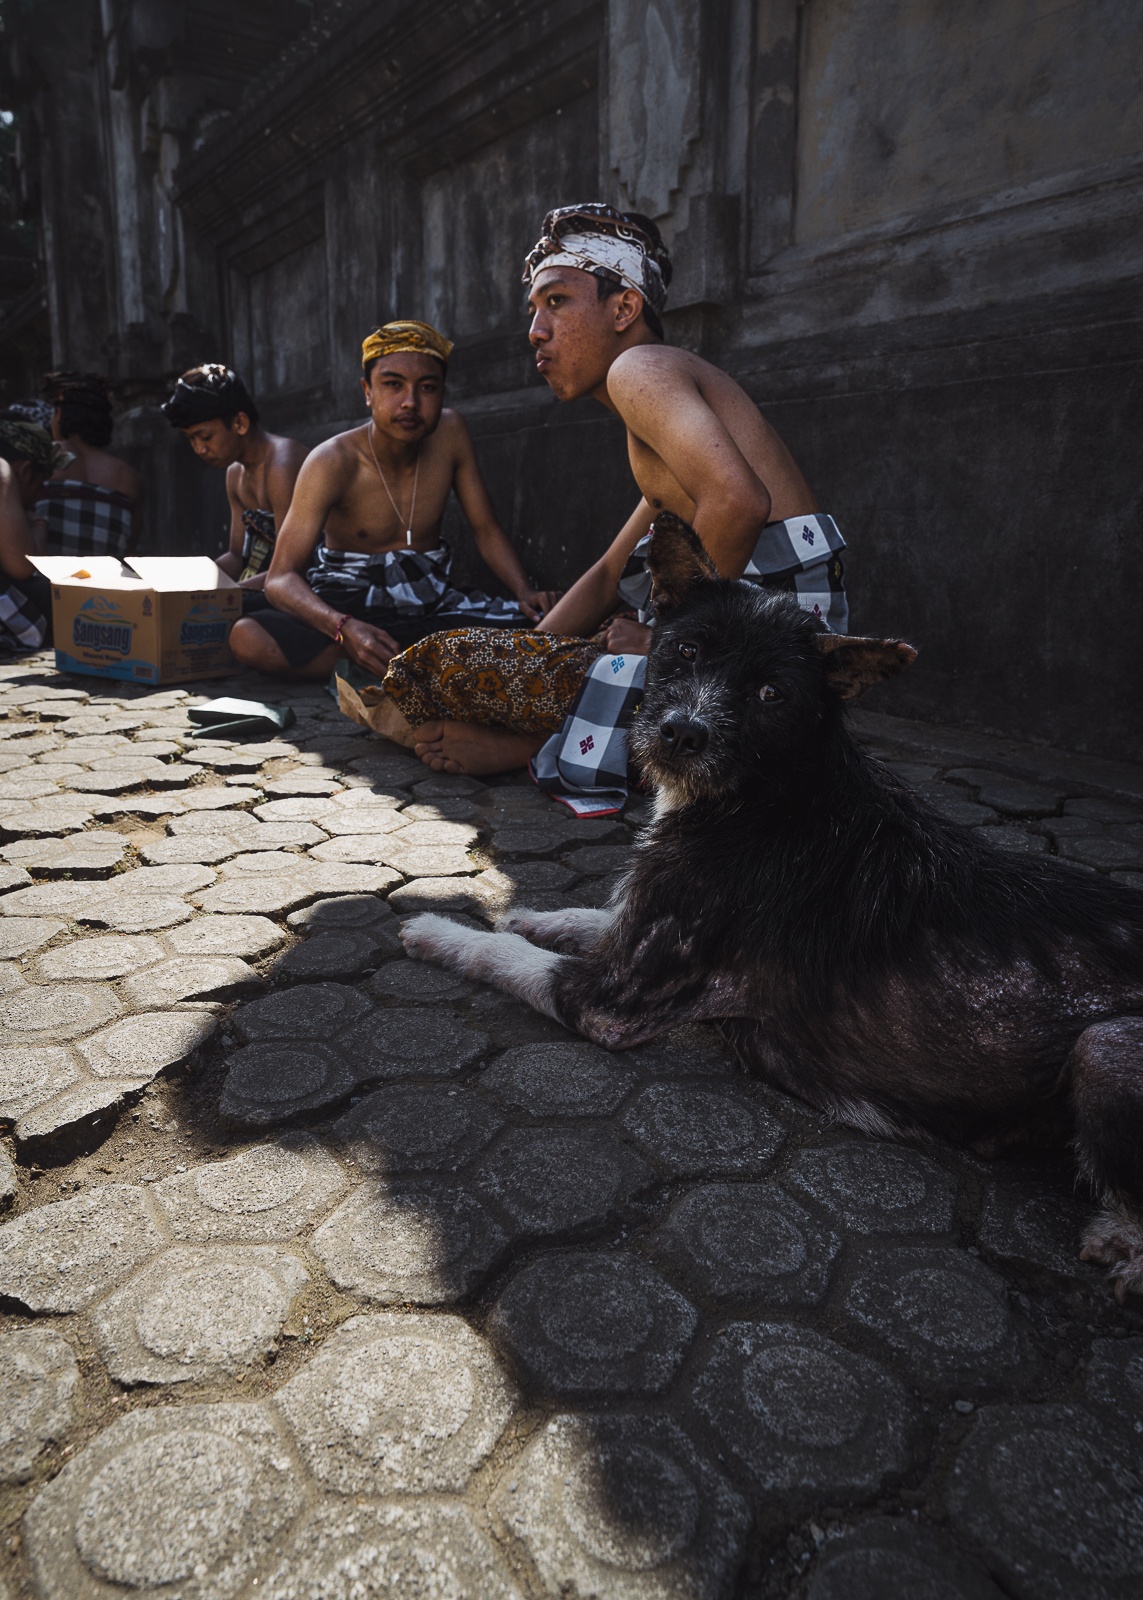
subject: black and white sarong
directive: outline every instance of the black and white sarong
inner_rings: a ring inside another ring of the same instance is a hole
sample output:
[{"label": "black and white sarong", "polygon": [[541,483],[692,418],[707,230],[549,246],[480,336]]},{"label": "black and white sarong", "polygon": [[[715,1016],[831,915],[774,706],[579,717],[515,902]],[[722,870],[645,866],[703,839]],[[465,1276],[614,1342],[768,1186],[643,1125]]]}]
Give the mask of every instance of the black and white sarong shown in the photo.
[{"label": "black and white sarong", "polygon": [[110,555],[122,559],[126,554],[133,529],[133,508],[131,500],[120,492],[84,480],[60,479],[45,482],[33,513],[46,521],[48,553],[70,556]]}]

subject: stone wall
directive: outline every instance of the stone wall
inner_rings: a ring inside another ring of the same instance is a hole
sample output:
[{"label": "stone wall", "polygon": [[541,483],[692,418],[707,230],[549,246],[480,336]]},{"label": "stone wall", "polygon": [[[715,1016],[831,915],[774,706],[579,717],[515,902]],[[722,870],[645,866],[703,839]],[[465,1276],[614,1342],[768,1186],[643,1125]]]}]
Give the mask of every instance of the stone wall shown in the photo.
[{"label": "stone wall", "polygon": [[656,215],[677,259],[667,332],[732,369],[784,433],[849,539],[855,625],[908,636],[923,647],[917,668],[879,698],[879,708],[1117,756],[1143,757],[1143,726],[1129,694],[1140,673],[1139,440],[1140,58],[1143,12],[1129,0],[726,0],[697,6],[687,0],[330,0],[308,7],[170,5],[151,0],[58,0],[75,22],[62,55],[37,47],[43,85],[28,113],[54,135],[51,157],[41,149],[45,260],[59,358],[110,363],[125,401],[127,435],[150,464],[154,539],[168,550],[217,546],[221,490],[156,423],[154,403],[170,376],[193,360],[225,356],[251,375],[270,421],[314,441],[360,416],[356,360],[363,331],[392,314],[428,316],[457,340],[450,394],[472,424],[497,506],[540,578],[568,582],[603,546],[634,500],[620,429],[590,402],[560,408],[529,369],[518,264],[549,204],[599,195]]}]

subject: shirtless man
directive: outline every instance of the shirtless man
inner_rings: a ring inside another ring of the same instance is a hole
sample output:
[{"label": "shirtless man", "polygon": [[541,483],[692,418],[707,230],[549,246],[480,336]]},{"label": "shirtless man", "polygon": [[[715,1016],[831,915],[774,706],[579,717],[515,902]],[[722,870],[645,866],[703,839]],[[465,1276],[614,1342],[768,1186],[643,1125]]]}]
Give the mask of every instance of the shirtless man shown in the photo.
[{"label": "shirtless man", "polygon": [[[721,574],[794,590],[804,606],[835,625],[845,615],[840,562],[834,553],[843,543],[831,518],[819,516],[817,501],[785,444],[741,387],[723,372],[691,352],[664,345],[660,316],[671,265],[653,222],[594,203],[548,213],[540,240],[527,259],[524,280],[529,286],[530,336],[538,370],[561,401],[590,395],[626,423],[630,465],[642,498],[604,555],[591,566],[538,625],[538,632],[589,637],[626,601],[641,610],[639,576],[628,569],[658,510],[671,510],[694,526]],[[445,717],[413,727],[412,743],[427,766],[452,772],[481,773],[523,766],[545,739]],[[646,653],[650,629],[641,621],[619,616],[606,629],[607,652]],[[385,686],[407,718],[396,670]],[[781,526],[796,517],[799,531]]]},{"label": "shirtless man", "polygon": [[[317,446],[305,463],[270,566],[265,593],[273,608],[239,620],[232,631],[231,648],[239,660],[268,674],[298,678],[327,678],[341,653],[379,680],[391,658],[409,644],[439,630],[473,623],[520,629],[541,618],[559,595],[535,589],[495,516],[464,420],[442,404],[451,343],[427,324],[407,321],[387,324],[364,340],[362,388],[370,420]],[[449,551],[440,536],[448,494],[454,489],[483,559],[516,597],[513,602],[458,588],[449,577]]]},{"label": "shirtless man", "polygon": [[241,378],[228,366],[212,363],[189,370],[178,379],[174,393],[161,408],[172,427],[184,433],[196,455],[207,465],[225,470],[230,516],[229,549],[216,560],[219,568],[248,591],[243,610],[259,609],[277,534],[283,525],[307,448],[297,440],[271,434],[261,426],[257,407]]},{"label": "shirtless man", "polygon": [[113,434],[113,415],[107,379],[97,372],[58,371],[45,374],[42,391],[51,407],[51,436],[63,445],[71,459],[48,479],[34,512],[45,521],[47,553],[82,556],[107,554],[121,558],[135,550],[140,533],[139,514],[144,488],[140,473],[107,449]]}]

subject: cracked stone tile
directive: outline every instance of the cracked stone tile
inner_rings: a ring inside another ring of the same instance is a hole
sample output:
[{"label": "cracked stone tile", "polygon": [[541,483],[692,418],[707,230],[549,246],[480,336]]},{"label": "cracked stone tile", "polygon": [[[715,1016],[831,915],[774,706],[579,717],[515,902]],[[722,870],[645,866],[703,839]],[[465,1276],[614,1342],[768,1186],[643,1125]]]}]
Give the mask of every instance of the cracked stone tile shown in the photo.
[{"label": "cracked stone tile", "polygon": [[375,894],[352,893],[323,898],[289,915],[287,922],[291,929],[298,932],[350,929],[374,929],[380,924],[388,924],[395,932],[397,925],[392,910],[385,901]]},{"label": "cracked stone tile", "polygon": [[23,867],[17,867],[4,863],[0,863],[0,895],[11,890],[29,886],[32,882],[30,874]]},{"label": "cracked stone tile", "polygon": [[786,1130],[762,1105],[727,1089],[679,1083],[659,1083],[642,1090],[619,1120],[644,1153],[663,1164],[676,1176],[710,1177],[755,1175],[766,1169],[786,1138]]},{"label": "cracked stone tile", "polygon": [[375,968],[382,956],[382,946],[370,931],[330,930],[314,933],[288,952],[277,965],[276,976],[300,979],[351,978]]},{"label": "cracked stone tile", "polygon": [[145,1012],[122,1019],[80,1041],[76,1048],[88,1067],[97,1077],[149,1081],[166,1068],[184,1059],[210,1037],[217,1027],[217,1018],[204,1011],[186,1011],[181,1013]]},{"label": "cracked stone tile", "polygon": [[979,803],[1009,815],[1026,816],[1036,818],[1047,817],[1058,811],[1065,798],[1064,792],[1051,789],[1044,785],[1010,778],[989,769],[975,768],[955,768],[946,773],[946,779],[951,782],[963,784],[978,790]]},{"label": "cracked stone tile", "polygon": [[0,1031],[7,1031],[14,1041],[32,1043],[71,1039],[91,1031],[121,1014],[121,1004],[108,989],[92,985],[70,984],[33,985],[0,1000]]},{"label": "cracked stone tile", "polygon": [[37,1458],[46,1445],[61,1440],[70,1424],[80,1379],[73,1348],[52,1329],[45,1327],[14,1328],[0,1335],[0,1483],[22,1483],[31,1478]]},{"label": "cracked stone tile", "polygon": [[0,1226],[0,1292],[34,1312],[73,1312],[85,1310],[165,1243],[152,1217],[144,1190],[125,1184],[97,1185],[70,1199],[42,1206]]},{"label": "cracked stone tile", "polygon": [[477,1199],[463,1187],[445,1186],[440,1181],[367,1183],[355,1190],[315,1232],[310,1244],[334,1284],[383,1304],[441,1305],[469,1294],[498,1262],[508,1246],[508,1237]]},{"label": "cracked stone tile", "polygon": [[257,1243],[289,1240],[324,1212],[343,1193],[348,1181],[339,1163],[325,1147],[309,1134],[293,1133],[247,1149],[227,1159],[198,1166],[155,1183],[150,1192],[167,1214],[169,1226],[177,1238],[205,1242],[224,1240]]},{"label": "cracked stone tile", "polygon": [[959,1454],[947,1486],[946,1503],[954,1528],[981,1548],[1006,1591],[1034,1600],[1130,1600],[1143,1586],[1143,1520],[1138,1515],[1141,1451],[1137,1436],[1121,1435],[1080,1406],[1048,1404],[1036,1406],[995,1406],[981,1409]]},{"label": "cracked stone tile", "polygon": [[110,1117],[143,1086],[139,1078],[108,1078],[96,1081],[84,1080],[41,1105],[29,1108],[15,1124],[14,1135],[23,1159],[42,1160],[46,1152],[51,1160],[58,1150],[60,1137],[73,1133],[82,1127],[93,1130]]},{"label": "cracked stone tile", "polygon": [[5,806],[0,830],[14,838],[35,838],[76,833],[82,831],[94,818],[94,813],[89,807],[56,805],[49,798],[39,802],[13,802]]},{"label": "cracked stone tile", "polygon": [[124,860],[130,848],[128,840],[116,832],[85,832],[65,839],[23,840],[3,846],[4,857],[14,865],[20,866],[40,877],[68,874],[106,878]]},{"label": "cracked stone tile", "polygon": [[416,1077],[442,1078],[454,1076],[485,1054],[489,1046],[488,1035],[466,1027],[449,1012],[390,1007],[376,1011],[339,1036],[338,1044],[356,1064],[360,1082]]},{"label": "cracked stone tile", "polygon": [[445,1503],[345,1504],[325,1501],[307,1513],[276,1569],[262,1583],[257,1593],[268,1600],[356,1600],[357,1595],[414,1597],[428,1583],[442,1597],[477,1597],[481,1600],[521,1600],[520,1591],[499,1565],[499,1556],[463,1506]]},{"label": "cracked stone tile", "polygon": [[676,1424],[665,1417],[559,1414],[545,1425],[511,1469],[492,1501],[494,1512],[528,1550],[548,1595],[606,1596],[608,1600],[723,1600],[733,1583],[752,1516],[743,1500],[699,1455]]},{"label": "cracked stone tile", "polygon": [[979,1242],[991,1256],[1033,1264],[1070,1277],[1092,1276],[1094,1270],[1079,1261],[1080,1236],[1087,1217],[1083,1205],[1031,1180],[1022,1184],[1015,1176],[1006,1172],[998,1182],[990,1184],[984,1199],[978,1233]]},{"label": "cracked stone tile", "polygon": [[293,1301],[310,1280],[302,1261],[290,1252],[270,1245],[217,1244],[198,1246],[180,1245],[167,1249],[97,1307],[91,1316],[96,1339],[111,1377],[123,1384],[173,1383],[237,1373],[265,1354],[280,1332]]},{"label": "cracked stone tile", "polygon": [[834,1220],[859,1233],[946,1233],[952,1228],[957,1192],[956,1182],[936,1162],[912,1149],[881,1142],[847,1142],[802,1151],[793,1159],[786,1182],[825,1208]]},{"label": "cracked stone tile", "polygon": [[899,1518],[879,1518],[829,1540],[815,1564],[806,1600],[886,1600],[889,1596],[913,1597],[917,1600],[1002,1600],[1002,1594],[978,1565],[963,1553],[951,1553],[938,1544],[930,1532]]},{"label": "cracked stone tile", "polygon": [[694,1307],[643,1260],[630,1253],[599,1254],[583,1251],[544,1257],[529,1263],[513,1278],[496,1303],[487,1328],[494,1341],[507,1346],[524,1372],[545,1396],[646,1395],[659,1393],[667,1387],[682,1361],[699,1319]]},{"label": "cracked stone tile", "polygon": [[302,1039],[326,1040],[373,1010],[368,1000],[359,990],[341,984],[321,983],[303,986],[272,994],[243,1006],[232,1016],[232,1024],[239,1037],[250,1042],[269,1039],[291,1040]]},{"label": "cracked stone tile", "polygon": [[58,918],[40,918],[27,916],[0,923],[0,959],[13,959],[30,954],[40,949],[68,927],[68,923]]},{"label": "cracked stone tile", "polygon": [[524,1045],[511,1049],[481,1073],[476,1086],[500,1104],[536,1117],[585,1117],[606,1116],[614,1112],[639,1079],[613,1055],[586,1042],[572,1042]]},{"label": "cracked stone tile", "polygon": [[910,1247],[866,1245],[849,1260],[840,1308],[850,1324],[876,1334],[896,1356],[898,1365],[918,1382],[957,1393],[977,1393],[995,1388],[1001,1381],[1019,1386],[1036,1375],[1028,1338],[1014,1323],[1009,1310],[1007,1283],[996,1273],[965,1251],[937,1246]]},{"label": "cracked stone tile", "polygon": [[320,1483],[342,1494],[462,1492],[474,1471],[490,1454],[515,1408],[516,1394],[485,1342],[460,1318],[446,1314],[408,1315],[378,1312],[350,1319],[322,1347],[303,1370],[279,1391],[276,1403],[290,1423],[311,1470]]},{"label": "cracked stone tile", "polygon": [[286,936],[276,924],[264,916],[203,916],[174,929],[166,936],[166,944],[180,956],[233,956],[252,961],[283,944]]},{"label": "cracked stone tile", "polygon": [[16,1119],[44,1104],[78,1081],[79,1075],[71,1053],[62,1046],[0,1048],[0,1118]]},{"label": "cracked stone tile", "polygon": [[[376,998],[384,1000],[397,1000],[429,1003],[460,998],[472,992],[472,984],[444,969],[406,959],[399,959],[385,964],[365,985],[366,991]],[[396,921],[391,924],[397,951],[401,948],[396,938]]]},{"label": "cracked stone tile", "polygon": [[[98,896],[89,896],[77,914],[79,920],[119,931],[133,933],[163,930],[189,920],[193,914],[192,907],[176,894],[150,893],[126,888]],[[125,879],[137,874],[124,874]]]},{"label": "cracked stone tile", "polygon": [[825,1297],[842,1240],[775,1184],[708,1184],[693,1190],[675,1203],[662,1227],[647,1242],[652,1254],[665,1265],[678,1266],[702,1294],[735,1301],[755,1299],[769,1307],[818,1305]]},{"label": "cracked stone tile", "polygon": [[804,1487],[825,1496],[875,1493],[887,1479],[904,1473],[911,1459],[916,1431],[916,1409],[901,1381],[882,1367],[813,1331],[781,1324],[739,1322],[721,1329],[693,1391],[696,1406],[757,1490],[784,1492]]},{"label": "cracked stone tile", "polygon": [[213,998],[230,999],[264,987],[264,980],[241,958],[230,956],[209,956],[197,957],[177,956],[126,979],[121,987],[129,1001],[138,1006],[172,1006],[184,1001]]},{"label": "cracked stone tile", "polygon": [[362,1077],[356,1065],[332,1049],[312,1042],[294,1043],[278,1041],[248,1045],[228,1057],[228,1071],[218,1109],[223,1118],[252,1126],[268,1126],[303,1112],[334,1104],[356,1088]]},{"label": "cracked stone tile", "polygon": [[304,1492],[272,1409],[258,1402],[147,1407],[122,1417],[95,1437],[34,1500],[24,1520],[24,1542],[36,1592],[44,1600],[105,1600],[111,1592],[176,1593],[185,1600],[235,1600],[264,1561],[281,1548],[281,1540],[303,1504]]},{"label": "cracked stone tile", "polygon": [[598,1224],[617,1214],[630,1195],[652,1182],[652,1169],[629,1151],[609,1129],[551,1128],[510,1128],[482,1158],[471,1174],[475,1186],[520,1232],[543,1237]]},{"label": "cracked stone tile", "polygon": [[35,965],[36,975],[44,981],[98,979],[112,979],[124,976],[162,960],[164,955],[163,947],[156,938],[145,935],[124,935],[112,934],[75,941],[56,948],[39,957]]},{"label": "cracked stone tile", "polygon": [[362,1171],[373,1176],[426,1170],[455,1171],[487,1144],[503,1125],[503,1119],[468,1091],[437,1085],[393,1085],[368,1095],[334,1124],[332,1137]]}]

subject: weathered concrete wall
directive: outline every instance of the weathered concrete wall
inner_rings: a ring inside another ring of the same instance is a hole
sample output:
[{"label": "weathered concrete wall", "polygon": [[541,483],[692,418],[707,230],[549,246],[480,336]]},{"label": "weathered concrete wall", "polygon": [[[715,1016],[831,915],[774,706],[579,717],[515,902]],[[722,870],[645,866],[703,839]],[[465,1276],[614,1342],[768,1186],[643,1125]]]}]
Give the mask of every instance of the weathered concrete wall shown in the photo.
[{"label": "weathered concrete wall", "polygon": [[[209,58],[124,69],[118,56],[146,4],[87,7],[100,106],[66,122],[65,141],[92,115],[115,172],[110,196],[93,181],[110,221],[102,336],[132,372],[139,440],[153,427],[153,396],[180,365],[224,354],[252,376],[269,421],[313,441],[361,416],[356,362],[362,331],[393,314],[428,316],[457,340],[449,391],[472,424],[496,504],[539,578],[566,583],[602,548],[635,499],[620,428],[589,402],[561,408],[533,375],[524,336],[518,264],[549,204],[598,194],[656,215],[676,257],[668,335],[728,365],[781,428],[850,538],[853,612],[859,626],[909,635],[924,647],[918,667],[879,700],[887,708],[1113,755],[1143,755],[1143,724],[1130,705],[1140,668],[1139,490],[1132,457],[1140,419],[1140,255],[1143,11],[1130,0],[729,0],[699,7],[685,0],[324,0],[274,64],[273,20],[239,76],[214,81]],[[157,529],[168,548],[218,544],[220,485],[163,438],[155,452]],[[52,270],[59,289],[75,274],[60,256]]]}]

